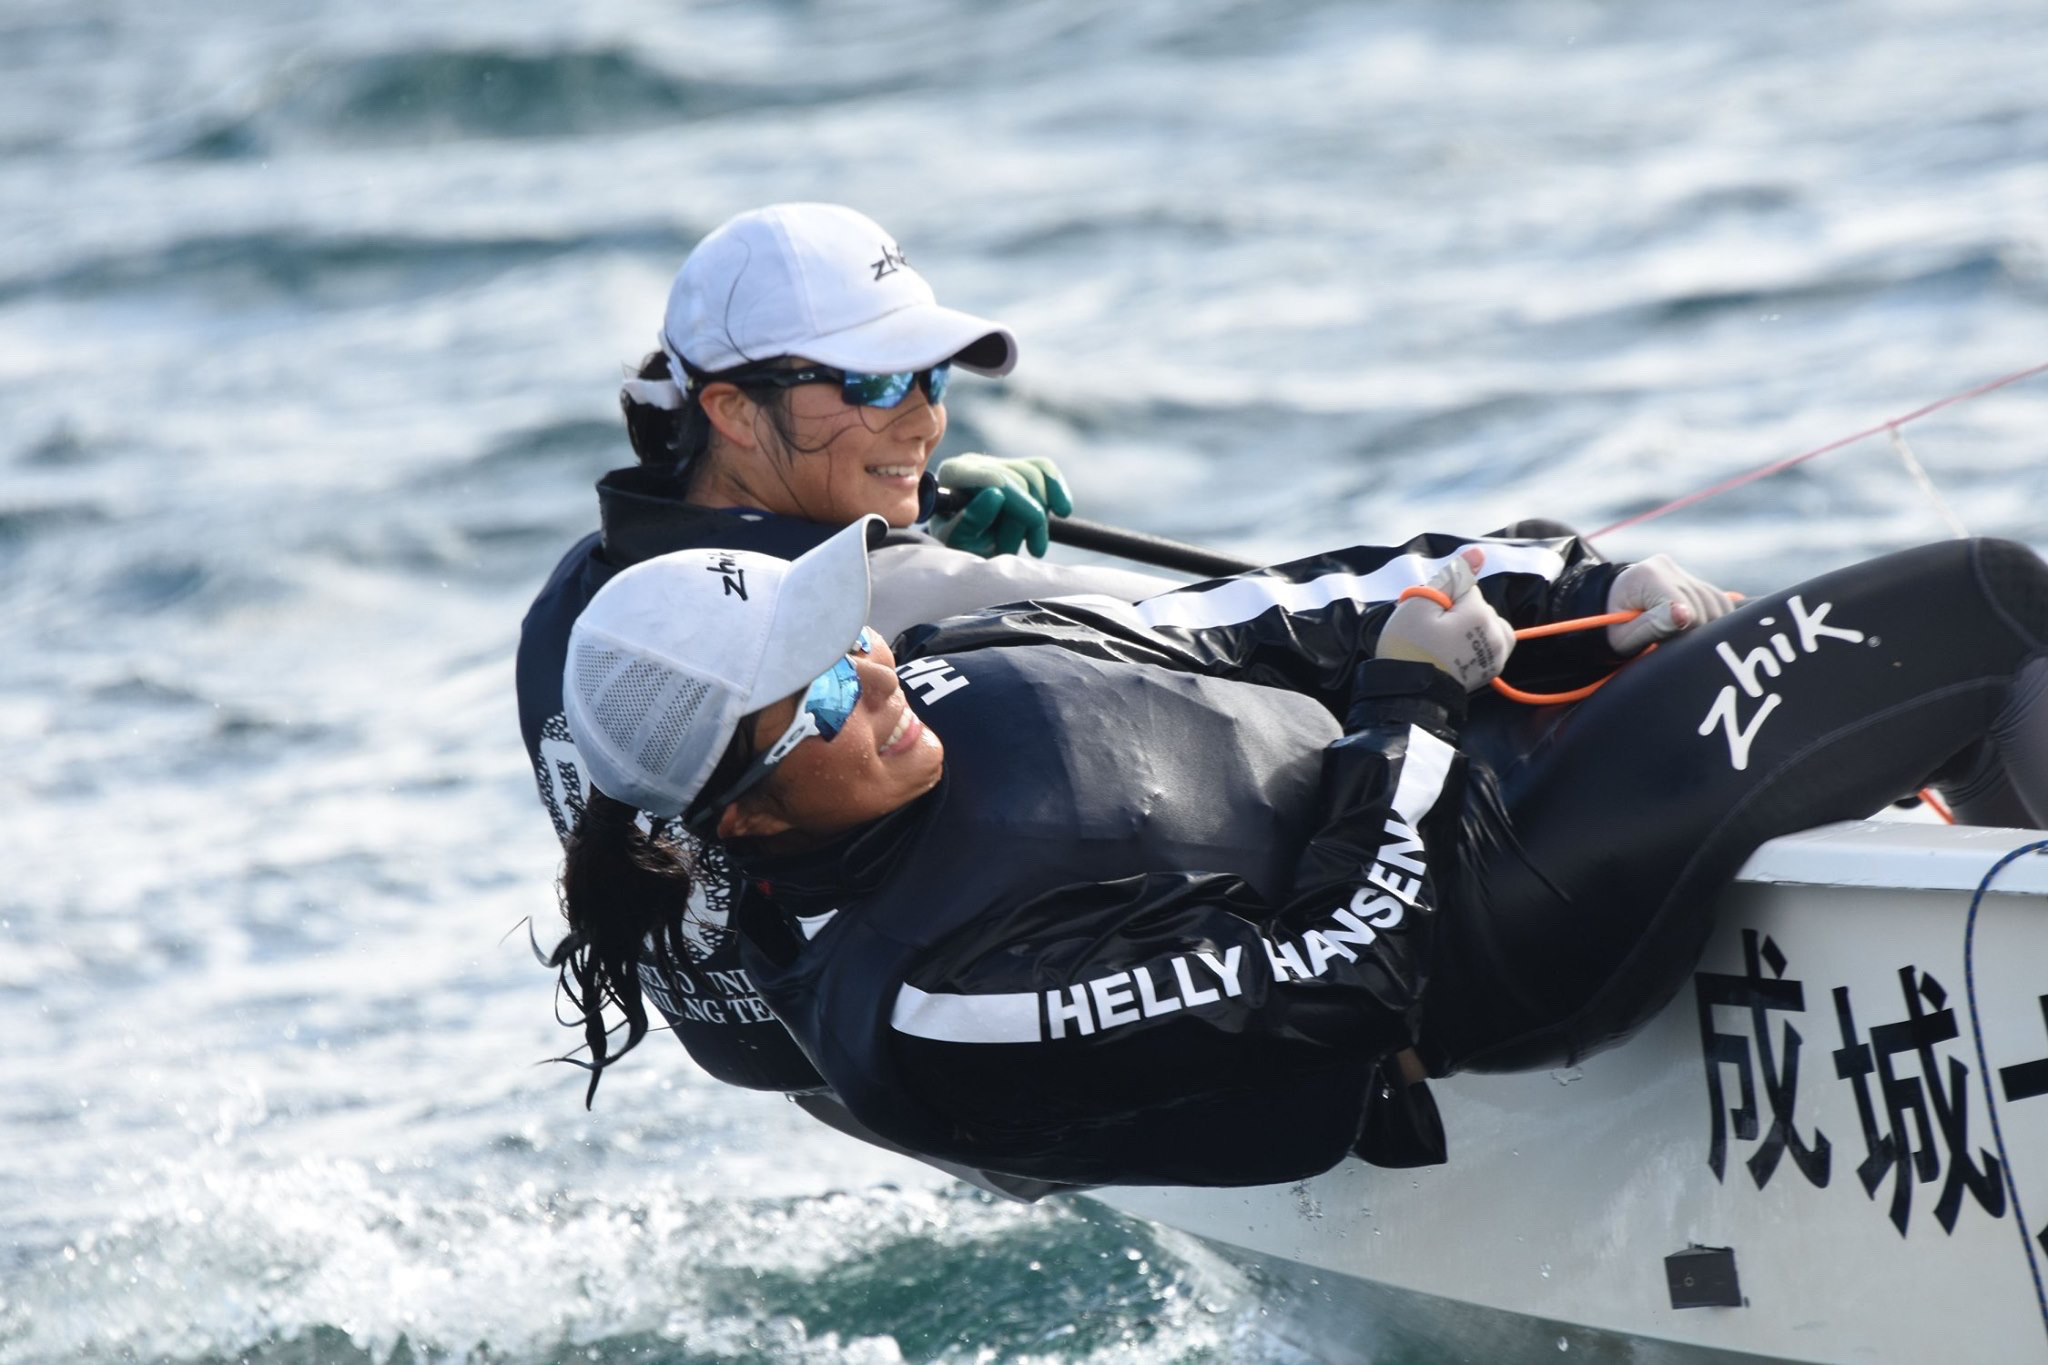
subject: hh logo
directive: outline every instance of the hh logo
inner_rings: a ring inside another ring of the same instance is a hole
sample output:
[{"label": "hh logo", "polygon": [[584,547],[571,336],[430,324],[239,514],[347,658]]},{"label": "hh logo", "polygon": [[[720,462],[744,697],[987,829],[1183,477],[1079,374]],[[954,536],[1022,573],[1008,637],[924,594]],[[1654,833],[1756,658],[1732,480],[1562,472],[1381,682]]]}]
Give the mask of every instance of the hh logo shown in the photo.
[{"label": "hh logo", "polygon": [[[1824,602],[1810,612],[1797,594],[1787,601],[1794,635],[1781,631],[1769,635],[1767,643],[1740,655],[1725,640],[1715,648],[1735,681],[1723,686],[1696,731],[1704,738],[1719,728],[1726,739],[1731,767],[1739,771],[1747,768],[1751,745],[1765,722],[1784,699],[1777,691],[1766,691],[1766,681],[1780,677],[1788,666],[1816,652],[1824,638],[1854,644],[1866,641],[1864,632],[1824,624],[1832,604]],[[1763,628],[1778,624],[1776,617],[1763,616],[1755,623]]]},{"label": "hh logo", "polygon": [[929,705],[952,693],[969,685],[969,680],[958,675],[946,660],[935,658],[925,658],[900,666],[897,671],[903,682],[918,692],[925,704]]}]

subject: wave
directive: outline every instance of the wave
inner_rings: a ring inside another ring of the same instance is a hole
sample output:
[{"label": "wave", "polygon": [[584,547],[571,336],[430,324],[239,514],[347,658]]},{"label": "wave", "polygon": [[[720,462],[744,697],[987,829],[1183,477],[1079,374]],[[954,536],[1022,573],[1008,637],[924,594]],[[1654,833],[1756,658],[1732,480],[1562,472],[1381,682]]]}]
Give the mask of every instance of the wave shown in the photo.
[{"label": "wave", "polygon": [[1689,324],[1729,312],[1781,313],[1796,308],[1878,299],[1923,296],[1950,304],[1997,289],[2039,287],[2039,280],[2028,281],[2014,253],[2000,244],[1977,244],[1916,266],[1890,268],[1879,262],[1786,285],[1699,290],[1628,307],[1607,315],[1609,321],[1619,316],[1654,326]]},{"label": "wave", "polygon": [[297,591],[265,568],[243,562],[217,562],[179,551],[142,551],[105,566],[90,594],[100,610],[137,617],[175,610],[193,619],[214,619],[245,607],[279,602]]},{"label": "wave", "polygon": [[0,554],[19,549],[37,540],[109,523],[112,519],[104,509],[94,504],[81,502],[64,502],[20,507],[0,507]]},{"label": "wave", "polygon": [[131,671],[111,680],[92,686],[85,695],[90,702],[182,710],[194,710],[213,707],[213,700],[190,687],[138,672]]},{"label": "wave", "polygon": [[[115,1225],[72,1232],[61,1247],[34,1247],[0,1305],[0,1362],[122,1357],[187,1365],[395,1365],[466,1359],[484,1365],[754,1365],[1022,1360],[1290,1360],[1258,1320],[1252,1288],[1236,1271],[1168,1234],[1097,1208],[1020,1210],[970,1194],[879,1189],[790,1200],[690,1197],[672,1181],[635,1180],[611,1198],[523,1179],[513,1162],[482,1157],[467,1168],[464,1187],[319,1157],[254,1170],[204,1155],[159,1171]],[[89,1348],[73,1324],[92,1324]]]},{"label": "wave", "polygon": [[855,89],[794,81],[748,82],[689,76],[668,71],[617,48],[536,52],[499,48],[385,53],[308,63],[288,72],[250,109],[212,117],[189,130],[167,150],[172,158],[222,160],[262,157],[291,142],[304,140],[361,146],[471,139],[524,140],[620,132],[664,123],[691,122],[768,109],[799,107],[877,91],[871,83]]},{"label": "wave", "polygon": [[93,297],[157,288],[196,290],[241,298],[252,294],[301,298],[364,292],[415,299],[466,287],[532,263],[583,252],[614,250],[678,260],[701,235],[701,231],[672,225],[625,226],[609,231],[559,236],[533,234],[470,238],[378,233],[338,236],[285,231],[195,235],[147,249],[100,254],[59,269],[0,279],[0,304],[34,296]]},{"label": "wave", "polygon": [[516,430],[502,438],[460,468],[451,472],[450,477],[467,478],[481,472],[505,470],[535,464],[553,467],[571,459],[601,459],[616,465],[630,457],[620,420],[568,419]]},{"label": "wave", "polygon": [[65,468],[89,463],[105,452],[69,422],[60,421],[57,425],[22,448],[16,458],[23,465],[42,468]]}]

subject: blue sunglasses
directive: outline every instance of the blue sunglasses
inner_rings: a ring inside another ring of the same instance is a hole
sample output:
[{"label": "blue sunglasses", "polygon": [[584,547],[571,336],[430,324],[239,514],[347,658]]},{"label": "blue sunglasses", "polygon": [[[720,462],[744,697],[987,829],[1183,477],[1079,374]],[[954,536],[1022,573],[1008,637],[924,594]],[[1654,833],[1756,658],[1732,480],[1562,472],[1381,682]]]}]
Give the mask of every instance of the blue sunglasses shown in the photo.
[{"label": "blue sunglasses", "polygon": [[932,405],[942,403],[950,378],[950,361],[924,370],[875,374],[847,371],[820,365],[808,365],[792,369],[784,368],[743,369],[707,377],[743,387],[771,387],[784,389],[806,384],[829,383],[839,384],[842,398],[848,405],[889,409],[901,404],[915,386],[922,385]]},{"label": "blue sunglasses", "polygon": [[[870,654],[875,637],[863,626],[850,654],[841,658],[809,684],[799,700],[795,716],[782,735],[747,765],[740,775],[713,800],[697,804],[701,816],[714,815],[765,779],[803,740],[814,735],[828,743],[840,733],[861,699],[861,686],[851,653]],[[747,732],[744,722],[735,737],[736,741]]]}]

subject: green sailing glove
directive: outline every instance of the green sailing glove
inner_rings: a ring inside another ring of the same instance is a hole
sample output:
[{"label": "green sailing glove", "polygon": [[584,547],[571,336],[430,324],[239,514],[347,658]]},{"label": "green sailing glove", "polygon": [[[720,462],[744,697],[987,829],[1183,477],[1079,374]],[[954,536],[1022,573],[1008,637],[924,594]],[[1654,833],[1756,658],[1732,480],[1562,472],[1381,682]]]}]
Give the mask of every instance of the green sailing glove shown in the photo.
[{"label": "green sailing glove", "polygon": [[1031,554],[1042,557],[1049,547],[1049,515],[1067,516],[1072,513],[1072,500],[1055,462],[1043,457],[1004,459],[974,452],[948,458],[940,465],[936,476],[941,487],[973,494],[956,514],[935,516],[930,523],[931,534],[947,546],[985,557],[1016,552],[1027,545]]}]

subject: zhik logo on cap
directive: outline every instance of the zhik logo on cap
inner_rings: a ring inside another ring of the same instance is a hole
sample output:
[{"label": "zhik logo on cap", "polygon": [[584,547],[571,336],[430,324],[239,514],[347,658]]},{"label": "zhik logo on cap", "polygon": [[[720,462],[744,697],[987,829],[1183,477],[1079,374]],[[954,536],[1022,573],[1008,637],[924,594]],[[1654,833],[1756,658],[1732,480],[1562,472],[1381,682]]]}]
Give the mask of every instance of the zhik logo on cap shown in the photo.
[{"label": "zhik logo on cap", "polygon": [[725,595],[738,597],[743,601],[749,600],[745,582],[745,571],[729,553],[704,566],[706,571],[723,575],[723,584]]},{"label": "zhik logo on cap", "polygon": [[871,263],[875,281],[879,282],[886,276],[894,273],[899,269],[908,267],[907,257],[893,243],[885,242],[881,246],[882,254],[880,259]]}]

